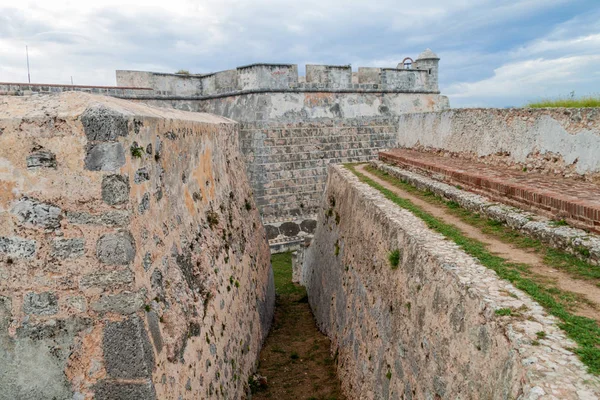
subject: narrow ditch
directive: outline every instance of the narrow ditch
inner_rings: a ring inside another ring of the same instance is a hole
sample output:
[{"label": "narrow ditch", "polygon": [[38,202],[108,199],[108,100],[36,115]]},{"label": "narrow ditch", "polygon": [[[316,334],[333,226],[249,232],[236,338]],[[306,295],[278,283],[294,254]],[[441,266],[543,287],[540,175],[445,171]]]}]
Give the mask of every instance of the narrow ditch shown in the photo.
[{"label": "narrow ditch", "polygon": [[254,399],[340,400],[344,399],[336,370],[335,361],[330,354],[330,340],[317,329],[308,301],[306,292],[303,286],[292,283],[292,262],[291,253],[273,254],[272,259],[277,297],[275,315],[273,326],[259,357],[258,378],[251,385]]}]

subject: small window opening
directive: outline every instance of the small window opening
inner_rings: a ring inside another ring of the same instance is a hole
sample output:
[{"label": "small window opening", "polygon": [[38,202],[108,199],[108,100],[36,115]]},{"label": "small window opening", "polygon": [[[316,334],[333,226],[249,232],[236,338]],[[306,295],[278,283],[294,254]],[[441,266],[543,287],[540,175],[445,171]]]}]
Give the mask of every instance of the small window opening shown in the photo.
[{"label": "small window opening", "polygon": [[433,74],[432,73],[432,69],[429,69],[428,72],[429,75]]}]

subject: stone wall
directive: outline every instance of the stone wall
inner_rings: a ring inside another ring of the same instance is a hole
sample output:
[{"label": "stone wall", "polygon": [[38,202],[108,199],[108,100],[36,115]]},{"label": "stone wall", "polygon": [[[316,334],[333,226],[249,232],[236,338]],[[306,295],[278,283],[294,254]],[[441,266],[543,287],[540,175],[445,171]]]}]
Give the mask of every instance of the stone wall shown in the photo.
[{"label": "stone wall", "polygon": [[280,251],[301,246],[306,236],[310,236],[315,222],[315,210],[324,186],[327,164],[366,161],[375,159],[378,150],[394,147],[398,122],[397,117],[406,112],[443,110],[449,107],[447,97],[436,94],[393,93],[337,93],[281,92],[245,94],[200,100],[143,100],[154,105],[222,115],[241,122],[240,143],[245,156],[249,176],[273,250]]},{"label": "stone wall", "polygon": [[398,146],[428,149],[434,151],[443,151],[465,158],[512,166],[516,168],[551,173],[569,177],[592,179],[600,182],[600,158],[598,154],[600,147],[600,108],[565,109],[460,109],[402,115],[399,119]]},{"label": "stone wall", "polygon": [[68,92],[74,91],[79,92],[99,94],[116,97],[131,98],[151,96],[155,94],[155,90],[150,87],[142,85],[138,85],[133,87],[123,86],[99,86],[77,85],[38,84],[20,83],[4,83],[0,82],[0,95],[25,96],[29,95]]},{"label": "stone wall", "polygon": [[246,176],[238,141],[238,125],[222,117],[155,108],[122,100],[78,93],[66,93],[55,96],[0,97],[0,308],[0,399],[151,399],[242,398],[273,316],[274,288],[268,243]]},{"label": "stone wall", "polygon": [[[588,373],[575,354],[567,349],[576,347],[558,327],[557,320],[547,315],[539,304],[464,253],[454,244],[428,229],[424,222],[384,198],[379,192],[364,184],[342,166],[330,166],[327,185],[321,204],[315,236],[305,253],[300,276],[307,289],[310,304],[320,329],[330,337],[344,391],[349,399],[439,399],[472,398],[476,399],[541,398],[579,399],[596,398],[600,395],[600,380]],[[497,316],[494,311],[503,308],[519,309],[523,318]],[[397,267],[391,264],[389,258],[394,251],[398,259]],[[546,332],[546,338],[536,343],[538,331]]]}]

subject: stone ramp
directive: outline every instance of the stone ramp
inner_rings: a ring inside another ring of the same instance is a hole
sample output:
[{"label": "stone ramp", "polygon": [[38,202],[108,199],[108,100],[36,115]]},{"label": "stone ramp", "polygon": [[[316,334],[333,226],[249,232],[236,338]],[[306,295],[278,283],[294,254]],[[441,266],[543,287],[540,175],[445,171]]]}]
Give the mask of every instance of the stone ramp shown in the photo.
[{"label": "stone ramp", "polygon": [[523,171],[518,171],[509,167],[497,166],[456,158],[445,157],[435,154],[406,149],[394,149],[379,153],[379,159],[387,163],[392,164],[430,176],[438,180],[461,186],[469,190],[489,197],[495,200],[518,207],[535,211],[555,219],[562,219],[575,226],[600,233],[600,186],[594,183]]}]

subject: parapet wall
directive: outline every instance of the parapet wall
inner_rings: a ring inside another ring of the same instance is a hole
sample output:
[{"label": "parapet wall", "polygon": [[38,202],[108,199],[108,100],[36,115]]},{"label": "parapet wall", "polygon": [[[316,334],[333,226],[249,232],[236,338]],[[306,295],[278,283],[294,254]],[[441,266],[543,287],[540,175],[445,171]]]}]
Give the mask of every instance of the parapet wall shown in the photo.
[{"label": "parapet wall", "polygon": [[155,88],[154,96],[175,97],[208,97],[253,92],[300,92],[304,91],[371,92],[439,93],[437,78],[437,69],[420,69],[416,64],[414,69],[378,68],[358,68],[358,79],[353,82],[351,66],[313,65],[306,65],[306,77],[299,77],[297,64],[253,64],[235,69],[200,75],[189,75],[120,70],[116,71],[117,85]]},{"label": "parapet wall", "polygon": [[[447,399],[462,398],[485,399],[588,399],[597,398],[600,393],[600,381],[588,373],[576,355],[568,349],[576,347],[558,327],[556,319],[547,315],[539,304],[464,253],[454,244],[428,229],[423,221],[384,198],[380,193],[363,183],[342,166],[330,166],[326,189],[321,204],[315,236],[304,255],[301,278],[307,289],[310,304],[320,329],[331,338],[343,389],[348,399]],[[494,311],[503,308],[520,309],[523,318],[498,317]],[[399,266],[392,268],[388,257],[395,249],[399,255]],[[546,338],[537,345],[538,331],[546,332]]]},{"label": "parapet wall", "polygon": [[38,94],[52,94],[66,92],[80,92],[98,94],[114,97],[131,98],[151,96],[155,94],[155,90],[151,87],[141,85],[132,87],[118,86],[100,86],[78,85],[68,85],[25,83],[4,83],[0,82],[0,95],[19,96],[24,96]]},{"label": "parapet wall", "polygon": [[416,148],[447,152],[466,159],[473,158],[493,164],[497,163],[531,171],[537,171],[569,177],[590,179],[600,181],[600,108],[556,108],[554,109],[457,109],[426,113],[404,114],[399,117],[398,142],[399,147]]},{"label": "parapet wall", "polygon": [[238,140],[238,125],[222,117],[156,108],[127,101],[77,93],[67,93],[53,96],[11,97],[1,98],[0,121],[0,386],[0,399],[153,399],[242,398],[273,317],[274,287],[266,235],[247,180]]}]

